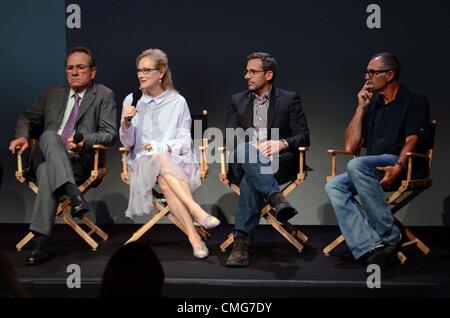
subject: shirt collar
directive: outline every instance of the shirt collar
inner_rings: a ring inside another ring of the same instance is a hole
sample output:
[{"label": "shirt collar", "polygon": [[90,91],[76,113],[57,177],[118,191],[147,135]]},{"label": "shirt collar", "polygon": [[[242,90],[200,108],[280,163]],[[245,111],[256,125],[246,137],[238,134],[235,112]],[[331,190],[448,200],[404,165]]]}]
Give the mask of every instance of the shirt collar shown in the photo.
[{"label": "shirt collar", "polygon": [[149,104],[153,102],[158,105],[160,105],[171,93],[170,89],[165,91],[156,97],[152,97],[143,93],[142,97],[144,103]]},{"label": "shirt collar", "polygon": [[263,102],[267,100],[268,101],[270,101],[271,90],[273,89],[269,89],[267,93],[266,94],[262,96],[258,96],[257,94],[253,92],[254,98],[254,100],[261,102]]},{"label": "shirt collar", "polygon": [[80,98],[80,100],[82,100],[84,95],[86,91],[86,89],[85,89],[82,91],[77,93],[72,89],[70,89],[69,96],[69,98],[71,98],[76,94],[78,94]]},{"label": "shirt collar", "polygon": [[381,106],[385,106],[389,105],[394,104],[399,104],[402,102],[406,95],[407,91],[406,87],[402,84],[400,84],[398,90],[394,99],[387,104],[385,105],[383,97],[379,94],[377,94],[377,98],[376,101],[377,105]]}]

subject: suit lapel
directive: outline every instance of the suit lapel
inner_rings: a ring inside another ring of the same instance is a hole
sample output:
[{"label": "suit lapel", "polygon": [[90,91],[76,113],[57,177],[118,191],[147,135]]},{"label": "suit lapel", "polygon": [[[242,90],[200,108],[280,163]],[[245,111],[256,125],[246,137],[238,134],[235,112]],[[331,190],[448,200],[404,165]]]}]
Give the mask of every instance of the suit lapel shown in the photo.
[{"label": "suit lapel", "polygon": [[247,102],[245,110],[245,118],[247,125],[247,126],[243,128],[246,129],[250,127],[254,127],[253,124],[253,105],[254,97],[253,93],[249,92],[247,96]]},{"label": "suit lapel", "polygon": [[269,140],[270,138],[270,130],[272,127],[275,115],[277,112],[279,105],[278,90],[274,87],[272,87],[272,90],[270,96],[269,108],[268,109],[267,127],[269,134]]},{"label": "suit lapel", "polygon": [[57,126],[54,127],[54,128],[56,132],[59,128],[63,119],[66,109],[70,91],[69,87],[66,86],[60,90],[58,95],[55,100],[54,105],[59,108],[59,111],[57,111],[57,117],[58,117],[55,123]]},{"label": "suit lapel", "polygon": [[76,124],[78,124],[78,122],[87,110],[92,104],[95,98],[96,92],[95,86],[93,83],[87,90],[83,97],[77,116]]}]

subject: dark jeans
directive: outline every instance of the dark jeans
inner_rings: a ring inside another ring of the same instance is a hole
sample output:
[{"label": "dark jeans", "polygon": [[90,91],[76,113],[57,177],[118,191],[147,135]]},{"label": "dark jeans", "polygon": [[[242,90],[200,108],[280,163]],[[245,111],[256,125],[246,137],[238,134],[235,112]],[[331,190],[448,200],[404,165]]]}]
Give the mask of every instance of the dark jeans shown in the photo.
[{"label": "dark jeans", "polygon": [[235,161],[233,169],[239,173],[241,178],[240,185],[240,195],[237,209],[235,215],[235,230],[248,234],[250,239],[254,240],[257,224],[258,226],[260,215],[260,211],[264,203],[267,202],[269,197],[272,193],[280,191],[279,185],[287,182],[295,178],[296,164],[294,157],[291,153],[286,153],[282,154],[284,160],[279,160],[279,165],[273,165],[276,171],[270,168],[272,162],[265,160],[259,152],[252,146],[247,143],[242,143],[237,146],[234,152],[233,157]]}]

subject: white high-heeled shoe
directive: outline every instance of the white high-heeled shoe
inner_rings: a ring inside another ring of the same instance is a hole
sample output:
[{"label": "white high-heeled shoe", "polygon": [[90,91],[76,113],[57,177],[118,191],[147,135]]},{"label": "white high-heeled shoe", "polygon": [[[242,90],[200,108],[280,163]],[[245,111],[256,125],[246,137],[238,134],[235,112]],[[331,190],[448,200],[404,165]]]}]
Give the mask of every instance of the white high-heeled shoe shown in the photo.
[{"label": "white high-heeled shoe", "polygon": [[215,217],[211,215],[208,215],[204,220],[201,225],[203,228],[207,230],[212,229],[220,225],[221,224],[220,220]]},{"label": "white high-heeled shoe", "polygon": [[209,251],[207,247],[205,246],[198,246],[193,248],[193,256],[198,259],[204,259],[208,257],[209,255]]}]

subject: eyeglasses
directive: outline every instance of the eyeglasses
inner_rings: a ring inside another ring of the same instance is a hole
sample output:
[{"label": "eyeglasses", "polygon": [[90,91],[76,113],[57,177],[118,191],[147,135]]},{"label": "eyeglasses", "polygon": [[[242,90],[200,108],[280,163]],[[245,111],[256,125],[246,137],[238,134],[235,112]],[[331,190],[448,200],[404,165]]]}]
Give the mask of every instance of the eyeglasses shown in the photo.
[{"label": "eyeglasses", "polygon": [[152,71],[159,70],[156,68],[145,68],[139,69],[140,68],[136,69],[137,76],[138,75],[142,72],[143,75],[148,75]]},{"label": "eyeglasses", "polygon": [[72,72],[74,69],[80,72],[86,72],[89,68],[89,66],[88,65],[78,64],[76,65],[67,65],[66,68],[66,72]]},{"label": "eyeglasses", "polygon": [[392,70],[367,70],[363,72],[363,77],[369,76],[369,78],[371,78],[375,75],[381,74],[382,73],[386,73]]},{"label": "eyeglasses", "polygon": [[244,78],[247,74],[248,73],[251,75],[249,76],[254,76],[259,73],[263,72],[267,72],[264,70],[255,70],[252,69],[248,70],[244,70],[243,72]]}]

